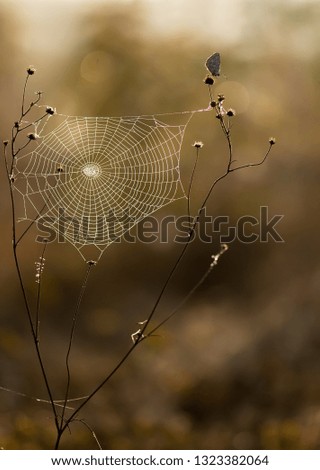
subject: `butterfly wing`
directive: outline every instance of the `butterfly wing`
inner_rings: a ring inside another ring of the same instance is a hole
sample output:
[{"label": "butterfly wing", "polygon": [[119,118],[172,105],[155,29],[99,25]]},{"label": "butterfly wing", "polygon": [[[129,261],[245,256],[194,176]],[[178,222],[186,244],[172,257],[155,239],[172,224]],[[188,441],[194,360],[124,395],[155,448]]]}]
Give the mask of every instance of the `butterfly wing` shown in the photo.
[{"label": "butterfly wing", "polygon": [[206,62],[206,66],[210,73],[214,76],[219,76],[220,74],[220,54],[216,52],[208,58]]}]

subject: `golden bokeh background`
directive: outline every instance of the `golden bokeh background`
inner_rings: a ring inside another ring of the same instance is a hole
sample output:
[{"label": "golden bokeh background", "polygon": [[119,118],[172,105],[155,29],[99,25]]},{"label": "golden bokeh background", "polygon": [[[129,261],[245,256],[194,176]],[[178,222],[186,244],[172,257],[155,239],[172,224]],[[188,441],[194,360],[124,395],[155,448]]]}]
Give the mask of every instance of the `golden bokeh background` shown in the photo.
[{"label": "golden bokeh background", "polygon": [[[212,92],[226,95],[226,104],[237,111],[232,130],[235,159],[241,164],[258,161],[266,151],[270,135],[278,140],[264,166],[233,173],[217,187],[206,207],[211,216],[227,215],[233,225],[242,215],[259,216],[261,206],[268,206],[269,215],[285,215],[277,227],[285,243],[232,243],[210,277],[173,320],[162,328],[159,335],[142,344],[102,391],[78,416],[91,426],[104,449],[318,449],[320,445],[320,339],[319,298],[320,268],[318,251],[319,215],[319,106],[320,46],[319,29],[320,7],[318,1],[190,0],[99,1],[79,0],[0,1],[0,59],[1,139],[9,139],[12,124],[19,116],[26,67],[33,64],[37,70],[30,82],[28,98],[32,100],[34,91],[44,91],[43,103],[55,107],[63,114],[89,116],[122,116],[171,112],[206,108],[209,102],[204,62],[213,51],[221,51],[223,71]],[[110,246],[92,273],[81,310],[71,357],[73,397],[87,395],[130,347],[130,336],[149,313],[181,247],[173,243],[131,244],[124,241]],[[10,197],[2,158],[0,182],[1,199],[0,328],[0,386],[13,391],[0,391],[0,446],[6,449],[51,449],[54,443],[54,428],[50,407],[33,399],[47,398],[34,352],[11,253]],[[53,244],[48,247],[43,282],[41,342],[50,381],[56,398],[62,398],[66,376],[64,362],[74,308],[86,266],[71,244]],[[213,179],[225,169],[228,147],[213,113],[196,114],[187,129],[181,156],[182,183],[187,187],[195,156],[192,143],[197,140],[204,142],[194,183],[192,206],[195,213]],[[211,254],[219,250],[218,236],[214,245],[194,242],[174,277],[157,313],[159,321],[180,302],[209,266]],[[35,264],[41,251],[32,232],[19,251],[29,298],[35,305]],[[62,441],[62,448],[89,449],[97,447],[89,429],[79,422],[73,423]],[[183,199],[161,210],[156,217],[186,213]]]}]

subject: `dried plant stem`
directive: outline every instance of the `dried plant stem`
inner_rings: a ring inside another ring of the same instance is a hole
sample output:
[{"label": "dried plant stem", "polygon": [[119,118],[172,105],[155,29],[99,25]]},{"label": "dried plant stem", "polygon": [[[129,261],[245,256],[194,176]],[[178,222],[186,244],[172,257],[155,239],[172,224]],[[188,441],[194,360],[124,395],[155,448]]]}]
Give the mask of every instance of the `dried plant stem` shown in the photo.
[{"label": "dried plant stem", "polygon": [[[94,432],[88,424],[77,417],[79,413],[92,398],[98,393],[123,365],[142,341],[150,337],[174,316],[199,288],[203,284],[227,249],[227,245],[221,245],[219,252],[212,256],[212,260],[208,268],[183,299],[165,318],[149,330],[149,327],[166,292],[178,268],[185,257],[188,248],[199,226],[201,215],[217,184],[228,177],[230,173],[243,169],[262,165],[267,158],[274,142],[269,141],[270,145],[264,157],[258,162],[234,166],[233,153],[233,147],[231,138],[230,115],[223,108],[224,97],[220,95],[216,103],[212,98],[211,86],[209,86],[209,96],[228,147],[228,156],[224,172],[212,182],[198,210],[197,216],[191,221],[191,197],[201,144],[196,145],[196,158],[192,170],[187,195],[187,205],[189,225],[189,236],[177,257],[167,276],[157,297],[145,321],[141,323],[141,328],[133,336],[133,343],[121,358],[93,390],[89,395],[81,398],[82,402],[75,408],[71,410],[71,414],[66,417],[66,411],[71,409],[68,405],[70,400],[71,376],[70,358],[77,324],[83,300],[87,287],[90,273],[95,263],[91,261],[87,262],[87,267],[75,307],[65,359],[66,375],[66,386],[63,400],[54,400],[40,348],[39,332],[40,320],[40,309],[42,286],[41,270],[38,280],[35,317],[33,317],[22,275],[17,249],[21,241],[45,209],[46,203],[38,214],[18,238],[16,227],[16,215],[13,174],[17,155],[30,144],[31,138],[23,145],[17,149],[16,146],[19,133],[41,122],[47,116],[47,112],[32,123],[26,123],[23,119],[41,99],[40,91],[36,100],[30,102],[29,107],[25,105],[26,92],[29,78],[32,70],[29,69],[23,89],[20,120],[12,127],[11,138],[11,163],[8,163],[7,153],[8,143],[4,144],[4,151],[6,170],[9,184],[12,216],[12,238],[13,256],[27,316],[36,353],[52,410],[57,434],[54,448],[58,450],[63,434],[73,421],[80,421],[90,430],[99,447],[101,447]],[[47,244],[45,244],[39,261],[44,260],[44,256]],[[58,408],[63,410],[58,414]]]},{"label": "dried plant stem", "polygon": [[[159,304],[162,299],[171,280],[178,267],[183,259],[197,229],[200,219],[200,217],[216,185],[223,180],[232,172],[251,167],[259,166],[263,164],[267,157],[271,149],[272,144],[271,143],[265,155],[259,162],[242,165],[234,168],[231,168],[233,161],[233,150],[230,132],[230,128],[226,126],[223,116],[220,120],[221,127],[228,143],[228,160],[227,167],[224,173],[215,179],[211,185],[198,211],[198,214],[190,230],[188,239],[169,274],[151,311],[140,332],[140,338],[143,338],[145,332],[149,324],[152,319]],[[190,192],[187,196],[190,197]]]},{"label": "dried plant stem", "polygon": [[19,244],[27,233],[28,233],[31,228],[41,216],[44,210],[47,206],[47,204],[45,203],[39,212],[39,213],[30,223],[22,233],[18,239],[17,238],[16,245],[18,246]]},{"label": "dried plant stem", "polygon": [[19,282],[20,288],[22,294],[26,312],[36,352],[42,375],[49,398],[53,413],[56,427],[58,429],[59,424],[58,421],[58,415],[49,383],[45,367],[43,361],[39,343],[38,338],[38,329],[34,325],[32,319],[32,315],[23,281],[19,260],[17,252],[16,236],[15,217],[15,208],[12,189],[11,184],[10,185],[11,205],[13,221],[12,226],[12,236],[13,254],[14,260]]},{"label": "dried plant stem", "polygon": [[60,441],[62,436],[64,432],[82,409],[104,386],[126,361],[128,358],[136,348],[140,342],[135,342],[125,354],[122,358],[106,377],[104,379],[89,395],[85,397],[84,401],[75,409],[68,419],[66,419],[63,425],[59,431],[59,434],[55,445],[55,449],[59,448]]},{"label": "dried plant stem", "polygon": [[[53,413],[55,425],[57,430],[59,425],[57,412],[47,374],[40,348],[38,334],[38,320],[40,305],[40,287],[38,287],[38,294],[36,320],[34,325],[31,310],[25,288],[17,250],[21,237],[17,240],[16,221],[16,211],[13,190],[13,181],[12,174],[14,169],[16,158],[20,151],[28,146],[31,140],[28,140],[26,144],[16,150],[16,141],[20,131],[19,127],[23,119],[31,109],[40,99],[40,94],[35,102],[31,102],[27,109],[25,109],[25,97],[29,74],[28,74],[26,78],[23,90],[21,109],[21,114],[19,120],[12,128],[11,135],[11,160],[10,165],[8,164],[7,143],[4,144],[4,152],[6,171],[9,186],[12,221],[12,242],[13,256],[16,270],[25,308],[26,313],[38,361]],[[42,116],[38,121],[44,118]]]},{"label": "dried plant stem", "polygon": [[60,433],[64,426],[64,422],[65,412],[67,405],[68,401],[71,382],[70,360],[70,356],[77,322],[79,315],[82,302],[88,283],[89,276],[92,268],[95,264],[94,262],[88,262],[87,267],[80,291],[77,301],[76,306],[73,317],[71,329],[67,351],[65,359],[65,363],[67,374],[67,381],[64,402],[61,416],[60,420],[59,433]]},{"label": "dried plant stem", "polygon": [[189,184],[187,195],[187,204],[188,220],[191,226],[191,194],[194,178],[195,173],[199,158],[199,153],[200,147],[198,146],[196,146],[196,156],[195,161],[193,166]]},{"label": "dried plant stem", "polygon": [[99,450],[103,450],[101,445],[94,430],[92,428],[85,420],[81,419],[79,420],[75,420],[73,421],[78,421],[86,427],[90,432],[93,438],[97,445]]},{"label": "dried plant stem", "polygon": [[220,251],[216,255],[212,255],[213,260],[210,264],[209,267],[199,280],[187,294],[173,311],[163,320],[155,327],[149,331],[145,338],[153,336],[156,331],[166,323],[174,316],[178,313],[178,312],[190,299],[201,286],[205,281],[211,273],[213,269],[218,263],[219,258],[227,251],[228,247],[225,243],[220,247]]}]

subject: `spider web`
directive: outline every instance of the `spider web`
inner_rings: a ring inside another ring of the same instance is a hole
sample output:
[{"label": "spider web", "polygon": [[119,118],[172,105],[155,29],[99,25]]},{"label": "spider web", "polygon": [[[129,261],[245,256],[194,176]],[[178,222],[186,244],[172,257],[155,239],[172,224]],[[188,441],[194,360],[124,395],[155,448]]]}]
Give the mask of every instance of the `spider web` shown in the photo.
[{"label": "spider web", "polygon": [[166,205],[185,196],[181,181],[179,165],[181,147],[186,127],[195,111],[172,114],[128,117],[84,117],[64,116],[64,121],[51,132],[39,137],[36,148],[30,153],[17,157],[13,174],[14,188],[23,201],[23,215],[20,220],[36,221],[41,220],[44,226],[53,228],[60,242],[66,240],[75,246],[83,258],[87,260],[86,247],[94,247],[96,251],[95,258],[99,259],[106,248],[144,218]]}]

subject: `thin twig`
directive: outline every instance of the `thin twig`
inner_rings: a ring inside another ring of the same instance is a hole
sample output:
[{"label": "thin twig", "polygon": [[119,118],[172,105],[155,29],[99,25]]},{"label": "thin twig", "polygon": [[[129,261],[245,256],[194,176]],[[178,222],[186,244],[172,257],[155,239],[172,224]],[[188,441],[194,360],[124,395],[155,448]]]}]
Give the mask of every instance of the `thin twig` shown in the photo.
[{"label": "thin twig", "polygon": [[69,425],[74,419],[81,410],[104,386],[126,361],[128,358],[136,348],[140,342],[135,342],[125,354],[122,358],[106,377],[104,379],[86,398],[74,411],[64,423],[60,430],[58,437],[56,442],[55,449],[58,449],[61,438],[62,435]]},{"label": "thin twig", "polygon": [[11,205],[13,221],[12,228],[13,253],[15,265],[18,276],[19,283],[22,294],[25,307],[30,328],[36,351],[37,356],[45,384],[52,408],[55,419],[55,423],[58,430],[58,418],[56,409],[48,379],[45,367],[43,361],[41,352],[39,346],[35,327],[32,320],[32,316],[31,311],[25,289],[23,280],[19,261],[17,253],[16,237],[15,218],[15,207],[12,188],[10,179],[9,177],[10,191]]},{"label": "thin twig", "polygon": [[24,111],[25,101],[25,97],[28,81],[30,76],[28,72],[26,78],[26,79],[24,84],[22,97],[21,112],[21,119],[29,112],[31,108],[31,104],[26,112]]},{"label": "thin twig", "polygon": [[70,386],[71,384],[70,357],[76,326],[80,311],[80,307],[86,290],[90,273],[92,268],[96,264],[90,261],[87,263],[87,267],[84,278],[78,298],[75,310],[72,321],[72,324],[67,351],[65,359],[65,362],[67,374],[67,382],[64,401],[64,405],[62,412],[59,430],[61,433],[61,430],[64,426],[64,422],[65,408],[68,402]]},{"label": "thin twig", "polygon": [[23,131],[31,127],[31,126],[35,126],[36,124],[41,122],[44,118],[48,117],[48,114],[46,113],[40,117],[32,122],[29,123],[25,126],[18,129],[21,131]]},{"label": "thin twig", "polygon": [[47,203],[45,203],[35,218],[30,223],[22,233],[16,242],[16,246],[18,246],[21,241],[31,228],[41,216],[44,210],[47,206]]},{"label": "thin twig", "polygon": [[[36,328],[33,322],[31,310],[25,288],[24,284],[19,260],[17,250],[16,216],[15,201],[13,191],[13,183],[12,174],[14,170],[16,156],[23,147],[24,149],[29,142],[16,152],[15,146],[16,140],[19,133],[19,126],[23,118],[30,110],[31,106],[26,110],[24,109],[25,103],[25,97],[26,89],[29,77],[28,73],[24,86],[22,98],[21,115],[18,122],[12,127],[11,136],[11,162],[10,169],[6,159],[6,170],[9,187],[11,207],[12,223],[12,247],[15,266],[17,273],[26,313],[36,351],[36,353],[46,388],[48,394],[54,417],[57,430],[59,425],[58,420],[58,416],[47,374],[42,357],[38,341]],[[6,151],[6,145],[5,147],[5,153]]]},{"label": "thin twig", "polygon": [[73,421],[77,421],[81,423],[91,432],[92,436],[95,441],[97,445],[99,450],[103,450],[101,445],[94,430],[92,428],[84,419],[78,419],[80,420],[75,420]]},{"label": "thin twig", "polygon": [[188,222],[191,226],[191,194],[194,177],[199,157],[199,151],[201,147],[202,143],[195,143],[194,146],[196,149],[196,156],[191,175],[188,189],[187,194],[187,206],[188,218]]},{"label": "thin twig", "polygon": [[[70,416],[65,422],[60,431],[56,444],[56,450],[59,446],[60,440],[63,433],[85,405],[96,395],[120,368],[126,361],[136,348],[142,341],[144,339],[154,333],[161,326],[160,324],[155,328],[147,335],[145,337],[141,333],[140,339],[132,344],[132,345],[122,358],[117,364],[105,378],[85,399],[79,406]],[[209,268],[205,274],[184,299],[170,316],[162,322],[162,324],[169,320],[195,292],[209,275],[215,265],[216,265],[219,258],[227,249],[226,245],[222,245],[220,252],[215,256],[215,261],[211,263]],[[150,315],[148,319],[151,320]]]},{"label": "thin twig", "polygon": [[218,263],[220,257],[225,253],[228,248],[226,244],[220,246],[220,251],[216,255],[212,255],[212,260],[209,267],[199,280],[194,286],[169,315],[165,318],[152,329],[147,333],[143,339],[153,336],[156,331],[166,323],[174,316],[178,313],[178,312],[189,300],[201,286],[205,281],[211,273],[213,269]]}]

